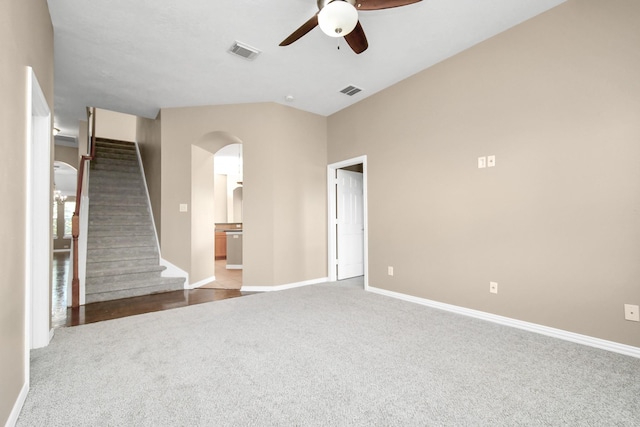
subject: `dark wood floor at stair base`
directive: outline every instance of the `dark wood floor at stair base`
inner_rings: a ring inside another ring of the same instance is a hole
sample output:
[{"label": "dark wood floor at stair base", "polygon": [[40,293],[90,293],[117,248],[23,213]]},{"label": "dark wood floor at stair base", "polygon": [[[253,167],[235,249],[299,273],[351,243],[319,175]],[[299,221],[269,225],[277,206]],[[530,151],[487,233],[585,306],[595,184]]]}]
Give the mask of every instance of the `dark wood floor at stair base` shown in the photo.
[{"label": "dark wood floor at stair base", "polygon": [[181,307],[249,295],[253,293],[232,289],[195,289],[169,292],[89,304],[76,308],[67,308],[66,323],[59,326],[75,326],[140,314]]}]

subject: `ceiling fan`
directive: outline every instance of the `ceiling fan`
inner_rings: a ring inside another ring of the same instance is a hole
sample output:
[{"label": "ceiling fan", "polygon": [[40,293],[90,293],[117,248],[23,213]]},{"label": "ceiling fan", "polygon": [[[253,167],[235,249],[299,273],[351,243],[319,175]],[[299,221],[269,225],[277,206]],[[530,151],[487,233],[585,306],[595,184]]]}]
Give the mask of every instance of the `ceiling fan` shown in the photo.
[{"label": "ceiling fan", "polygon": [[279,44],[282,46],[287,46],[298,40],[319,25],[325,34],[334,37],[343,37],[356,54],[360,54],[368,48],[368,43],[363,29],[358,19],[358,10],[367,11],[385,9],[403,6],[418,2],[422,0],[317,0],[318,12]]}]

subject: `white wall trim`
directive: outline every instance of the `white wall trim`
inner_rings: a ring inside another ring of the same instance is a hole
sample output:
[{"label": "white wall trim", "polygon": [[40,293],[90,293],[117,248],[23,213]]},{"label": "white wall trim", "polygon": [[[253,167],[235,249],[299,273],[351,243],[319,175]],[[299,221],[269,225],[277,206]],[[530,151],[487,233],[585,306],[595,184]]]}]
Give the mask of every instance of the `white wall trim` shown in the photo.
[{"label": "white wall trim", "polygon": [[327,263],[328,281],[337,281],[336,268],[336,242],[337,238],[336,233],[336,220],[334,214],[336,210],[336,178],[335,180],[336,170],[344,167],[356,165],[361,163],[363,166],[363,197],[364,253],[364,279],[365,289],[368,285],[368,200],[368,174],[367,155],[357,157],[334,163],[328,165],[327,170],[327,198],[328,240],[328,250]]},{"label": "white wall trim", "polygon": [[187,287],[185,284],[185,289],[194,289],[213,282],[215,281],[215,276],[211,276],[209,277],[192,284]]},{"label": "white wall trim", "polygon": [[12,427],[16,424],[18,419],[27,397],[29,390],[29,383],[25,382],[15,402],[11,412],[6,422],[5,427]]},{"label": "white wall trim", "polygon": [[640,358],[640,348],[558,329],[489,313],[444,303],[413,296],[373,287],[366,286],[365,290],[382,295],[430,307],[503,325],[564,340],[621,354],[637,358]]},{"label": "white wall trim", "polygon": [[326,277],[303,281],[283,285],[267,286],[246,286],[244,285],[241,287],[241,291],[252,292],[265,292],[278,291],[311,285],[329,282],[329,279]]},{"label": "white wall trim", "polygon": [[243,265],[227,264],[226,267],[226,269],[233,270],[238,270],[243,269]]},{"label": "white wall trim", "polygon": [[164,266],[167,268],[161,273],[161,277],[185,277],[184,289],[192,289],[198,285],[191,286],[189,280],[189,273],[163,258],[160,258],[160,265]]}]

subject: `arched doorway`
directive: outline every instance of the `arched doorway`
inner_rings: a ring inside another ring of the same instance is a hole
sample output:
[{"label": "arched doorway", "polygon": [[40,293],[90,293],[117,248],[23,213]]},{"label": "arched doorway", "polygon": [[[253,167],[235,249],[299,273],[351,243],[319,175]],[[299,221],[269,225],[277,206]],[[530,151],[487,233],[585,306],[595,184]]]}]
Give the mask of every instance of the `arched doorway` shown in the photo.
[{"label": "arched doorway", "polygon": [[[230,289],[239,289],[242,285],[242,239],[243,233],[242,204],[239,200],[234,201],[234,190],[237,198],[240,193],[237,189],[243,187],[242,160],[242,141],[233,135],[220,131],[206,133],[192,145],[191,178],[191,287],[210,287]],[[229,259],[229,250],[234,251],[235,257],[233,261]],[[237,245],[230,249],[227,244],[227,239]],[[216,166],[216,153],[219,158]],[[224,240],[219,233],[223,233]]]}]

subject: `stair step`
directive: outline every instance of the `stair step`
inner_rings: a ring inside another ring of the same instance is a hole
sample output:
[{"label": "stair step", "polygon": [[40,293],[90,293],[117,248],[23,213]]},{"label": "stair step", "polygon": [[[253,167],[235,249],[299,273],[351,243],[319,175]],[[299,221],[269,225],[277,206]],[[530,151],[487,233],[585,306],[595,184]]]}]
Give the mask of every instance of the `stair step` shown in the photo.
[{"label": "stair step", "polygon": [[151,241],[155,244],[156,237],[153,230],[145,230],[147,229],[129,231],[123,230],[119,227],[113,227],[109,230],[101,231],[97,231],[89,229],[87,238],[97,242],[99,241],[96,239],[111,238],[142,239],[144,239],[147,241]]},{"label": "stair step", "polygon": [[114,233],[119,232],[129,234],[138,233],[143,234],[150,233],[154,234],[154,228],[150,220],[147,224],[141,225],[122,225],[115,227],[111,225],[95,224],[90,224],[88,229],[90,233],[93,232],[112,232]]},{"label": "stair step", "polygon": [[131,171],[118,171],[96,170],[91,170],[91,177],[94,178],[96,177],[102,179],[106,179],[110,180],[115,179],[128,179],[135,180],[133,179],[141,180],[141,174],[139,170]]},{"label": "stair step", "polygon": [[141,180],[136,181],[118,180],[114,180],[112,181],[108,181],[96,183],[95,185],[91,186],[89,193],[90,195],[102,193],[116,194],[146,194]]},{"label": "stair step", "polygon": [[121,209],[125,207],[146,209],[148,213],[148,203],[146,198],[139,197],[141,198],[135,199],[131,198],[126,201],[119,199],[115,200],[106,200],[103,198],[92,198],[90,202],[92,207],[96,209],[105,209],[110,208],[117,209]]},{"label": "stair step", "polygon": [[146,264],[131,266],[126,266],[115,269],[111,268],[111,266],[106,266],[107,268],[99,268],[104,266],[96,265],[100,263],[95,263],[95,265],[91,265],[91,269],[87,268],[87,272],[86,277],[96,278],[99,277],[106,277],[122,275],[158,273],[160,273],[166,269],[166,267],[158,264],[154,264],[144,265]]},{"label": "stair step", "polygon": [[136,176],[119,178],[120,177],[110,177],[106,178],[98,177],[94,178],[96,181],[94,185],[90,186],[96,188],[114,187],[137,188],[144,189],[144,182],[140,174],[136,174]]},{"label": "stair step", "polygon": [[95,165],[124,165],[128,166],[132,168],[139,168],[139,164],[137,158],[131,159],[123,159],[104,157],[97,157],[91,162]]},{"label": "stair step", "polygon": [[123,145],[103,143],[97,143],[96,146],[96,153],[100,152],[103,153],[124,153],[137,152],[134,145]]},{"label": "stair step", "polygon": [[125,151],[121,150],[103,149],[96,149],[96,159],[93,159],[98,161],[102,159],[111,159],[133,161],[138,162],[137,152],[134,150],[129,150]]},{"label": "stair step", "polygon": [[118,171],[131,172],[135,171],[139,171],[139,166],[137,165],[133,167],[129,165],[114,164],[104,163],[99,163],[95,162],[91,162],[91,170]]},{"label": "stair step", "polygon": [[105,138],[96,138],[96,149],[99,147],[110,147],[131,148],[135,148],[135,144],[132,142],[117,140]]},{"label": "stair step", "polygon": [[88,249],[109,248],[121,248],[142,247],[155,245],[155,236],[152,234],[144,236],[142,235],[138,235],[134,238],[131,236],[99,236],[92,233],[88,233],[87,244]]},{"label": "stair step", "polygon": [[97,260],[88,261],[86,267],[87,271],[119,270],[125,268],[130,268],[146,266],[155,266],[159,265],[159,260],[157,256],[151,256],[146,258],[142,257],[133,259]]},{"label": "stair step", "polygon": [[147,197],[146,193],[134,194],[124,194],[102,193],[98,192],[90,195],[90,203],[98,201],[107,203],[112,204],[127,204],[135,202],[144,202],[144,205],[147,205]]},{"label": "stair step", "polygon": [[142,226],[148,224],[149,220],[143,216],[110,216],[108,217],[104,217],[96,218],[90,218],[89,225],[108,225],[116,227],[123,226]]},{"label": "stair step", "polygon": [[139,206],[137,207],[128,207],[127,210],[117,210],[113,209],[96,212],[91,216],[91,220],[100,222],[103,220],[110,220],[114,218],[121,219],[125,223],[129,221],[138,222],[138,221],[147,219],[149,216],[149,212],[144,208]]},{"label": "stair step", "polygon": [[[152,282],[161,277],[162,270],[149,271],[131,272],[120,274],[107,274],[91,276],[87,275],[85,282],[87,289],[92,289],[104,292],[123,289],[125,286],[134,287],[139,284],[143,284]],[[161,265],[157,267],[163,268]]]},{"label": "stair step", "polygon": [[103,185],[95,186],[89,190],[89,198],[93,197],[97,195],[101,195],[110,196],[110,195],[123,197],[124,196],[146,196],[143,186],[136,186],[125,185],[121,186],[111,185],[101,184]]},{"label": "stair step", "polygon": [[184,289],[184,278],[161,278],[163,280],[144,287],[137,287],[129,289],[118,290],[107,292],[91,293],[87,292],[86,297],[86,302],[87,304],[91,303],[132,297],[153,294],[180,290]]},{"label": "stair step", "polygon": [[147,259],[152,257],[156,257],[156,263],[159,263],[159,257],[156,246],[139,246],[141,247],[118,248],[98,248],[94,249],[88,248],[87,253],[87,259],[95,260],[99,260],[103,262],[142,259]]}]

